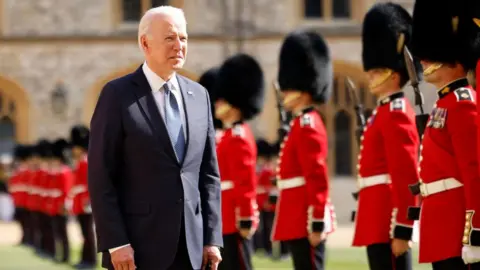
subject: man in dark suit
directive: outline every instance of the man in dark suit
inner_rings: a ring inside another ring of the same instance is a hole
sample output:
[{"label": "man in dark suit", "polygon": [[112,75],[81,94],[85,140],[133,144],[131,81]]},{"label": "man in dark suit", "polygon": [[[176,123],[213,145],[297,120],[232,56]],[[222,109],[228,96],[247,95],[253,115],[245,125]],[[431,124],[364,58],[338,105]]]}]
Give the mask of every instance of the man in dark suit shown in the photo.
[{"label": "man in dark suit", "polygon": [[139,44],[145,56],[145,63],[133,73],[107,83],[101,93],[91,121],[91,136],[89,148],[89,188],[98,241],[98,250],[103,252],[103,268],[129,270],[136,268],[148,270],[179,269],[200,269],[208,263],[216,270],[221,260],[219,248],[223,245],[220,202],[221,192],[215,145],[215,135],[208,93],[202,86],[174,72],[183,66],[187,49],[186,21],[182,10],[164,6],[148,10],[139,24]]}]

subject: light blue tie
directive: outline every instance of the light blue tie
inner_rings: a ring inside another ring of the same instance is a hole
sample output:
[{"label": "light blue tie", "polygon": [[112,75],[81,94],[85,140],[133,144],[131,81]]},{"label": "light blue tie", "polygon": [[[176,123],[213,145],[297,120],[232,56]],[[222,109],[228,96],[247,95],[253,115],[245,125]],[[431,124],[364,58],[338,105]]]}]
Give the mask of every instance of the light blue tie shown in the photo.
[{"label": "light blue tie", "polygon": [[165,121],[170,138],[178,160],[180,163],[184,157],[185,144],[185,140],[181,116],[178,103],[176,97],[171,91],[168,83],[163,84],[165,99]]}]

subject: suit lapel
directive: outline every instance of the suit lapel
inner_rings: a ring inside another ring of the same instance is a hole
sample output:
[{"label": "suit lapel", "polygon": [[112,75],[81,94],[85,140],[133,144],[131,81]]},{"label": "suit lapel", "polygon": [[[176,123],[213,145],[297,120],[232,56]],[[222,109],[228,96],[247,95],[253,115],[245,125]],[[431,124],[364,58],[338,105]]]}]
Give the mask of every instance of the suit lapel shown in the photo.
[{"label": "suit lapel", "polygon": [[192,132],[191,133],[191,129],[193,126],[191,122],[190,124],[189,117],[189,116],[193,107],[194,96],[192,92],[187,91],[188,87],[188,81],[186,80],[181,76],[177,75],[177,79],[180,89],[182,96],[184,111],[185,115],[186,129],[186,141],[184,157],[183,161],[180,163],[183,165],[188,157],[189,143]]},{"label": "suit lapel", "polygon": [[134,92],[137,98],[139,106],[152,130],[154,135],[155,135],[159,138],[161,143],[165,146],[165,150],[172,159],[178,162],[165,124],[161,116],[154,98],[153,93],[149,84],[144,74],[141,65],[133,75],[134,75],[133,81],[137,88]]}]

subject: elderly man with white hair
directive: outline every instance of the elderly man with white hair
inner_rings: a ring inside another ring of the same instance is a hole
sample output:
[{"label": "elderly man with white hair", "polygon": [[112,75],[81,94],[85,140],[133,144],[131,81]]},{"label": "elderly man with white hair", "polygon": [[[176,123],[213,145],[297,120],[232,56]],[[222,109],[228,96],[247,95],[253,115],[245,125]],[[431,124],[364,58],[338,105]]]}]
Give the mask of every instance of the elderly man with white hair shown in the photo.
[{"label": "elderly man with white hair", "polygon": [[187,40],[186,21],[182,10],[167,5],[148,10],[140,21],[138,41],[146,60],[135,72],[107,83],[102,90],[91,121],[88,178],[92,209],[96,226],[98,250],[103,253],[102,266],[109,269],[124,270],[203,269],[207,266],[216,270],[221,260],[219,248],[223,246],[220,202],[221,192],[215,145],[215,132],[208,93],[202,86],[176,73],[184,64],[187,53]]}]

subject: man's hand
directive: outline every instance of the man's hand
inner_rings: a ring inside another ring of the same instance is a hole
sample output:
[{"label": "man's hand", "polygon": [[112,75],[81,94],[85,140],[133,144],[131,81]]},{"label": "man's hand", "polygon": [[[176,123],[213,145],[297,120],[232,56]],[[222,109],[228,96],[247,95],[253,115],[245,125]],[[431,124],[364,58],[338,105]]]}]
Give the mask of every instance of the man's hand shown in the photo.
[{"label": "man's hand", "polygon": [[327,236],[327,234],[323,232],[313,232],[309,234],[308,239],[312,247],[317,247],[322,241],[326,240]]},{"label": "man's hand", "polygon": [[134,263],[134,251],[130,245],[123,247],[111,253],[111,260],[115,270],[132,270],[136,269],[136,267]]},{"label": "man's hand", "polygon": [[410,247],[409,241],[395,238],[396,239],[393,239],[391,244],[392,252],[396,258],[397,257],[400,256],[406,252],[407,252]]},{"label": "man's hand", "polygon": [[250,239],[252,237],[255,232],[255,230],[253,229],[240,229],[240,233],[241,237],[243,237],[245,239]]},{"label": "man's hand", "polygon": [[203,255],[202,270],[205,270],[208,263],[210,262],[210,266],[211,268],[206,270],[217,270],[219,265],[222,260],[221,254],[219,248],[215,246],[205,246],[203,250]]},{"label": "man's hand", "polygon": [[480,262],[480,247],[478,246],[463,246],[462,251],[462,258],[465,264],[471,264],[475,263]]}]

